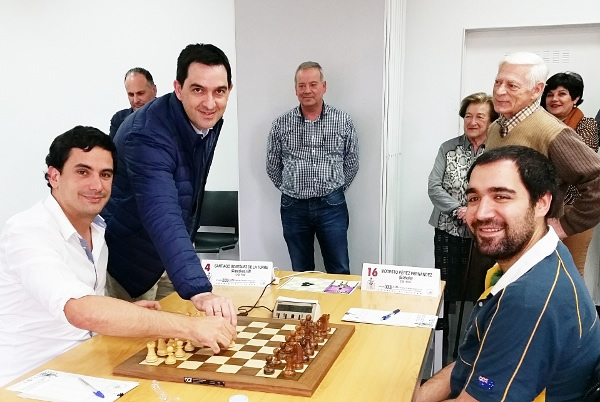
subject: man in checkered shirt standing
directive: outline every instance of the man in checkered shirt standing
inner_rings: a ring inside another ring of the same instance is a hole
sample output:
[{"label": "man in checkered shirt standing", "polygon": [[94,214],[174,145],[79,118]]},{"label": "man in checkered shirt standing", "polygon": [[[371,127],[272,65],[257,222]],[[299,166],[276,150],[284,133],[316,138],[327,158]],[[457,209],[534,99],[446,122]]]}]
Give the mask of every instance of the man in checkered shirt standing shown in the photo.
[{"label": "man in checkered shirt standing", "polygon": [[314,270],[314,238],[316,234],[322,252],[325,268],[328,273],[350,274],[347,239],[349,217],[344,192],[349,187],[359,168],[357,135],[353,122],[347,113],[324,103],[323,96],[327,90],[321,67],[317,62],[303,62],[297,69],[295,76],[295,91],[301,104],[274,120],[268,139],[266,170],[271,180],[282,193],[280,210],[284,235],[294,271]]}]

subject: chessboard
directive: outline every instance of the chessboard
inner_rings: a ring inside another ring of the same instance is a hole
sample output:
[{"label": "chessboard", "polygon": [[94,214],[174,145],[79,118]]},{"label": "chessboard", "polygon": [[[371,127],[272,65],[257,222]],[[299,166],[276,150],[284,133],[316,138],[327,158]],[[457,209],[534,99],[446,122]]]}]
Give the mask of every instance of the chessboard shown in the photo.
[{"label": "chessboard", "polygon": [[[328,324],[327,335],[314,342],[315,346],[311,356],[305,356],[304,363],[297,363],[297,357],[290,357],[296,353],[289,349],[285,355],[286,346],[300,328],[299,321],[282,320],[271,318],[238,317],[237,340],[229,347],[216,354],[209,348],[190,344],[183,357],[177,357],[174,364],[165,364],[166,358],[159,356],[156,362],[148,363],[146,359],[149,349],[145,348],[113,369],[114,375],[129,376],[155,380],[219,386],[238,389],[304,396],[312,396],[354,332],[354,326],[341,324]],[[293,360],[298,365],[291,373],[286,360]]]}]

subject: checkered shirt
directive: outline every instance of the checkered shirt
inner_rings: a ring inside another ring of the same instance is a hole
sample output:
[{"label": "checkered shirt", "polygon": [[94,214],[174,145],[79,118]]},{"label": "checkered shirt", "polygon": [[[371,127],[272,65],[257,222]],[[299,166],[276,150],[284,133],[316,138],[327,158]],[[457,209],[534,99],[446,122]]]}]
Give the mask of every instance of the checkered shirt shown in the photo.
[{"label": "checkered shirt", "polygon": [[514,116],[507,120],[504,116],[500,116],[497,122],[500,126],[500,132],[502,137],[505,137],[511,129],[515,127],[521,122],[540,108],[540,98],[539,98],[528,106],[524,108],[514,115]]},{"label": "checkered shirt", "polygon": [[268,140],[266,168],[268,175],[278,189],[288,196],[299,199],[325,196],[339,188],[347,189],[356,175],[359,167],[358,150],[358,139],[354,125],[348,114],[332,106],[324,104],[321,115],[315,120],[311,121],[305,118],[299,106],[278,117],[273,121]]}]

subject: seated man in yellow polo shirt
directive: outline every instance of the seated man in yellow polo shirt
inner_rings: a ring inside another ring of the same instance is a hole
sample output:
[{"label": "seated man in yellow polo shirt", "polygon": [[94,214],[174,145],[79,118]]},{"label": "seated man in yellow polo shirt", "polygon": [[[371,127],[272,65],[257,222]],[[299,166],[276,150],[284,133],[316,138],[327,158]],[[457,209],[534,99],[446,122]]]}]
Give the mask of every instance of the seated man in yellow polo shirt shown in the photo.
[{"label": "seated man in yellow polo shirt", "polygon": [[482,253],[497,259],[497,264],[487,273],[486,290],[475,305],[456,361],[442,370],[424,384],[417,393],[417,401],[440,401],[454,398],[458,401],[540,401],[544,400],[581,401],[593,369],[600,358],[600,330],[594,305],[567,249],[547,222],[547,215],[558,189],[555,167],[547,158],[531,148],[519,146],[506,146],[485,153],[475,161],[468,175],[466,220]]}]

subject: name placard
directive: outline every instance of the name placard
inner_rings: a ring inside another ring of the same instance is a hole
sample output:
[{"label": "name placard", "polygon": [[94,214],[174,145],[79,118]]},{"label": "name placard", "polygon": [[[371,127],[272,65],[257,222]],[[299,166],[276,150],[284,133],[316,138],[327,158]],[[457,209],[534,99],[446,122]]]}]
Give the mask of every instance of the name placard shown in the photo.
[{"label": "name placard", "polygon": [[220,260],[202,260],[202,266],[208,278],[212,285],[243,286],[257,286],[264,287],[273,280],[273,262],[255,261],[242,261]]},{"label": "name placard", "polygon": [[378,291],[414,295],[435,297],[439,296],[440,286],[440,270],[433,268],[427,268],[374,264],[364,263],[362,273],[362,290]]}]

